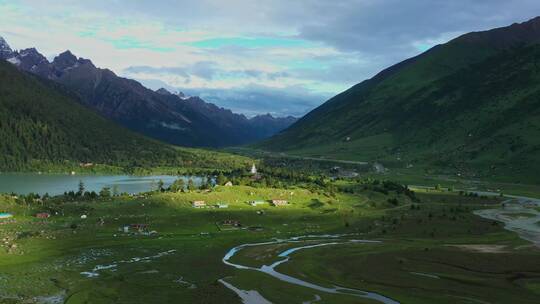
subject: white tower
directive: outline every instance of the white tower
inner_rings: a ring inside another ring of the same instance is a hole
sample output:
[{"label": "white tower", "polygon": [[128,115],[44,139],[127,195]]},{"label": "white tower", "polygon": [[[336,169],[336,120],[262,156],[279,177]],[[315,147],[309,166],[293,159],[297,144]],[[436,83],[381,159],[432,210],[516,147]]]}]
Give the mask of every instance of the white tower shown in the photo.
[{"label": "white tower", "polygon": [[253,164],[250,173],[251,171],[252,176],[253,175],[257,174],[257,170],[255,164]]}]

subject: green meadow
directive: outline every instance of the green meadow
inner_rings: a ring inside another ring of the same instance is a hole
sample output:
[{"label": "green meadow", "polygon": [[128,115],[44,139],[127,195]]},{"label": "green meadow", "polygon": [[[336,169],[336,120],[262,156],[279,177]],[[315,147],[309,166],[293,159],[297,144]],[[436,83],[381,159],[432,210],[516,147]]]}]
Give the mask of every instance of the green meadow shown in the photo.
[{"label": "green meadow", "polygon": [[[255,291],[270,303],[308,303],[317,300],[323,303],[381,303],[375,300],[344,293],[329,293],[281,280],[260,271],[233,268],[222,261],[226,253],[235,246],[250,243],[275,242],[243,248],[230,258],[231,263],[258,268],[283,259],[279,254],[290,248],[334,242],[338,244],[299,250],[290,254],[290,260],[276,267],[276,271],[304,281],[326,287],[338,286],[376,293],[400,303],[537,303],[540,296],[540,251],[514,233],[503,229],[503,224],[476,216],[472,212],[477,209],[500,208],[501,198],[470,197],[444,191],[409,194],[388,187],[385,192],[374,186],[348,181],[336,182],[340,190],[335,192],[297,187],[276,188],[241,186],[223,186],[188,192],[157,192],[81,201],[63,201],[59,199],[28,205],[22,204],[9,195],[0,198],[0,210],[14,214],[13,218],[0,221],[0,303],[243,303],[238,295],[218,280],[247,292]],[[276,207],[270,204],[271,199],[287,200],[289,205]],[[191,203],[196,200],[205,201],[207,208],[193,208]],[[38,219],[34,215],[39,212],[50,212],[51,218]],[[123,227],[143,223],[144,230]],[[216,203],[227,203],[229,208],[213,208]],[[247,202],[263,200],[265,204],[252,206]],[[227,225],[226,221],[238,221],[238,227]],[[305,235],[314,237],[295,240],[290,238]],[[370,240],[378,243],[362,243],[354,240]]]}]

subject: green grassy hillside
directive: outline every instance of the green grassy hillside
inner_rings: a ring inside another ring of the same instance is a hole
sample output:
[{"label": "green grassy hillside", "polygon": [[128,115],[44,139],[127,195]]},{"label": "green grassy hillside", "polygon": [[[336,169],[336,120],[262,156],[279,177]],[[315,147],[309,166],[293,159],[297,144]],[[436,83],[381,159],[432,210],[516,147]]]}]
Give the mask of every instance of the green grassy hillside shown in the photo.
[{"label": "green grassy hillside", "polygon": [[477,177],[503,176],[514,180],[518,175],[524,182],[539,181],[535,174],[540,168],[540,83],[539,73],[540,46],[538,42],[540,20],[536,19],[526,23],[486,32],[467,34],[444,45],[438,46],[423,54],[394,66],[338,95],[310,113],[290,128],[270,140],[260,143],[257,147],[270,150],[289,151],[301,155],[365,161],[380,161],[391,167],[435,168],[445,172]]},{"label": "green grassy hillside", "polygon": [[138,135],[107,120],[76,102],[73,95],[55,84],[21,72],[9,63],[0,61],[0,171],[16,171],[61,166],[68,166],[82,162],[129,168],[166,166],[213,167],[234,166],[244,162],[242,158],[229,156],[225,154],[173,147]]}]

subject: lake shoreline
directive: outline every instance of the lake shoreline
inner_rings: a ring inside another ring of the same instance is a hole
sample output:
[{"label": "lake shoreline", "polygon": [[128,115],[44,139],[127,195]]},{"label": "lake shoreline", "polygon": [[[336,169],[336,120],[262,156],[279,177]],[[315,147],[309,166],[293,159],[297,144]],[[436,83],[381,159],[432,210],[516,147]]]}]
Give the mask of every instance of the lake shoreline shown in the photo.
[{"label": "lake shoreline", "polygon": [[120,175],[108,174],[56,174],[44,173],[40,174],[32,173],[0,173],[0,193],[26,195],[31,193],[41,195],[47,194],[52,196],[61,195],[66,193],[79,191],[81,181],[85,192],[99,192],[104,188],[108,188],[112,191],[119,193],[136,194],[158,190],[159,184],[162,183],[162,187],[168,188],[175,181],[181,178],[186,182],[191,178],[197,186],[202,184],[204,177],[200,175],[128,175],[124,174]]}]

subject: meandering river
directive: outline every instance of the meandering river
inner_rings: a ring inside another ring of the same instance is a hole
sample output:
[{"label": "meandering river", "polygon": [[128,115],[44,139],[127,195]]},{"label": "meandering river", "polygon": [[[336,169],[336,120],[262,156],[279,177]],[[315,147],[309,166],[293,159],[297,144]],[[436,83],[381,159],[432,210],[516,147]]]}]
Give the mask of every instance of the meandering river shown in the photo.
[{"label": "meandering river", "polygon": [[[278,272],[275,268],[280,265],[289,261],[291,254],[300,250],[304,250],[312,248],[337,245],[351,243],[375,243],[379,241],[362,240],[340,239],[345,235],[322,235],[320,236],[301,236],[283,240],[278,240],[260,243],[251,243],[240,245],[229,250],[223,258],[224,263],[237,269],[258,271],[269,275],[279,280],[311,289],[321,292],[347,295],[370,299],[385,304],[399,304],[399,302],[377,293],[348,288],[338,286],[326,287],[309,282]],[[248,247],[268,245],[282,243],[299,243],[304,240],[309,240],[316,241],[319,243],[300,246],[291,248],[282,252],[278,256],[282,259],[270,265],[264,265],[259,268],[233,263],[230,260],[234,255],[244,248]],[[271,303],[264,298],[256,291],[247,291],[241,290],[226,281],[222,280],[220,282],[240,296],[245,304],[250,304]]]}]

